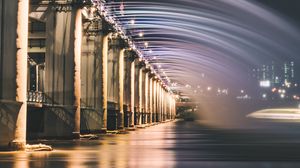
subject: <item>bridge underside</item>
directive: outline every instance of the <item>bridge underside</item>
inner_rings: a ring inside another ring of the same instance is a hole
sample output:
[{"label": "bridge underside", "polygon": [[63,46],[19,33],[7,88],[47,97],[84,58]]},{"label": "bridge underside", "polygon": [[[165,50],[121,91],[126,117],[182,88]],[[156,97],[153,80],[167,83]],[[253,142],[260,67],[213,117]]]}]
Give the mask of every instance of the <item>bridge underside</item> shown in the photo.
[{"label": "bridge underside", "polygon": [[[175,99],[162,85],[155,77],[145,62],[139,58],[136,52],[128,47],[128,41],[120,37],[108,22],[99,15],[98,11],[91,7],[89,2],[85,4],[76,2],[61,1],[21,0],[2,0],[0,7],[0,109],[0,146],[5,148],[24,149],[26,139],[45,138],[77,138],[84,133],[100,133],[105,131],[129,128],[174,119],[175,115]],[[86,13],[92,18],[87,18]]]}]

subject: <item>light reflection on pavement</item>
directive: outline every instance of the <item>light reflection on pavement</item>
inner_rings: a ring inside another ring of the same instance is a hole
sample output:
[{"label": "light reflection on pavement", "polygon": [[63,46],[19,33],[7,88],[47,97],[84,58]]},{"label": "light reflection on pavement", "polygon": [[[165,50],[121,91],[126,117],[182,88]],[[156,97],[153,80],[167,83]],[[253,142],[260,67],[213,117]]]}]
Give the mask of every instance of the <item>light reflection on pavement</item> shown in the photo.
[{"label": "light reflection on pavement", "polygon": [[109,167],[124,168],[136,168],[140,167],[147,168],[171,168],[181,167],[188,168],[192,167],[211,168],[238,168],[242,167],[251,168],[256,167],[267,168],[274,167],[278,168],[295,167],[300,167],[300,150],[298,135],[285,135],[285,136],[260,133],[246,131],[241,133],[233,130],[227,131],[215,130],[210,128],[204,127],[192,122],[171,122],[133,131],[128,134],[108,135],[101,136],[99,140],[49,141],[42,142],[53,146],[55,150],[51,152],[0,152],[0,168],[38,168],[42,167],[49,168],[84,168],[88,167],[103,168]]}]

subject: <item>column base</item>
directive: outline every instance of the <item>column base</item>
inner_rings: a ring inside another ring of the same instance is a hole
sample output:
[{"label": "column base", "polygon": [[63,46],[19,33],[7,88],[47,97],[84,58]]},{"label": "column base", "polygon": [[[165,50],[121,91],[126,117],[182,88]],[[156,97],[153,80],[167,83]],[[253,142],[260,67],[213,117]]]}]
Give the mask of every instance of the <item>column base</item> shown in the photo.
[{"label": "column base", "polygon": [[106,134],[107,132],[107,128],[101,128],[99,132],[101,134]]},{"label": "column base", "polygon": [[136,129],[134,125],[126,128],[124,128],[128,131],[135,131]]},{"label": "column base", "polygon": [[107,130],[114,131],[112,130],[117,130],[118,128],[118,115],[119,111],[114,109],[108,109],[107,122]]},{"label": "column base", "polygon": [[140,128],[143,129],[147,127],[143,124],[139,125],[138,124],[137,128]]},{"label": "column base", "polygon": [[80,139],[80,132],[72,132],[72,138],[75,139]]},{"label": "column base", "polygon": [[21,151],[25,150],[26,146],[26,142],[24,141],[11,141],[9,144],[9,150],[17,151]]}]

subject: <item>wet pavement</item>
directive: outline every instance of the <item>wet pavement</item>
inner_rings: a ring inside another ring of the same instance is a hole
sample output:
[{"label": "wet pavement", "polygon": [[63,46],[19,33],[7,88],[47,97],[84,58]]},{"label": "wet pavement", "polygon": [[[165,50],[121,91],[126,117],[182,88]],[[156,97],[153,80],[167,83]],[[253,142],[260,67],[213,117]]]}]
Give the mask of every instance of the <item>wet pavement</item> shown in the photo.
[{"label": "wet pavement", "polygon": [[211,168],[238,168],[242,167],[251,168],[268,168],[273,167],[277,168],[296,167],[300,167],[300,133],[273,132],[266,130],[226,130],[216,129],[193,122],[188,122],[179,121],[161,124],[143,129],[139,129],[128,134],[121,134],[103,135],[97,140],[42,141],[40,142],[54,146],[54,151],[50,152],[0,152],[0,168],[37,168],[41,167],[50,168],[80,168],[91,167],[104,168],[109,167],[124,168],[139,167],[164,168],[181,167],[188,168],[192,167]]}]

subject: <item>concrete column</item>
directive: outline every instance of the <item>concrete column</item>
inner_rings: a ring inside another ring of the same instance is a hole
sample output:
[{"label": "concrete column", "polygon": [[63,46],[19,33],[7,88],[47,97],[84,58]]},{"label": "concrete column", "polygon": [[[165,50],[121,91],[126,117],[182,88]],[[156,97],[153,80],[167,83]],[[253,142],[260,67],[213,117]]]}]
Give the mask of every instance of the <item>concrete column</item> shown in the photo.
[{"label": "concrete column", "polygon": [[172,96],[173,95],[169,94],[168,95],[169,105],[168,103],[169,107],[169,119],[172,119]]},{"label": "concrete column", "polygon": [[160,116],[160,120],[162,123],[163,119],[163,90],[160,84],[159,85],[159,91],[160,95],[159,98],[160,96],[159,100],[160,99],[159,103],[160,105],[159,110]]},{"label": "concrete column", "polygon": [[169,115],[169,108],[168,103],[169,105],[168,101],[169,103],[168,94],[165,90],[165,113],[166,119],[165,117],[166,120],[170,118],[168,117]]},{"label": "concrete column", "polygon": [[130,97],[131,103],[130,101],[130,106],[132,115],[131,116],[131,121],[130,119],[131,123],[129,125],[131,126],[129,127],[134,127],[135,113],[135,107],[134,109],[135,105],[135,63],[136,62],[132,61],[131,66],[131,70],[130,81],[131,79],[130,86],[131,87],[130,94],[131,96]]},{"label": "concrete column", "polygon": [[144,94],[145,92],[145,97],[144,112],[145,117],[144,115],[145,124],[146,123],[148,123],[148,119],[149,115],[148,117],[149,109],[149,92],[148,94],[149,90],[149,73],[147,73],[149,72],[145,73],[145,82],[144,80],[145,84],[145,86],[144,90],[145,88]]},{"label": "concrete column", "polygon": [[173,118],[175,118],[176,114],[176,101],[177,100],[173,99]]},{"label": "concrete column", "polygon": [[164,95],[164,90],[165,89],[161,88],[162,90],[162,94],[161,92],[162,96],[162,116],[161,114],[162,118],[162,121],[165,121],[165,115],[164,117],[165,113],[164,109],[165,107],[165,101],[164,97],[165,93]]},{"label": "concrete column", "polygon": [[45,92],[47,104],[50,104],[51,106],[44,107],[44,132],[39,135],[46,137],[59,137],[70,138],[73,136],[79,137],[80,127],[80,119],[81,85],[80,73],[81,69],[81,57],[82,25],[81,10],[76,6],[68,3],[68,11],[58,11],[52,8],[47,11],[46,28],[46,42],[45,67]]},{"label": "concrete column", "polygon": [[88,21],[90,20],[83,19],[83,30],[81,54],[81,118],[81,133],[98,133],[102,131],[101,129],[103,125],[103,109],[102,96],[103,98],[102,88],[103,84],[102,79],[102,73],[103,69],[102,65],[103,35],[106,31],[102,30],[94,34],[92,27],[106,27],[100,22],[104,22],[100,20],[93,22]]},{"label": "concrete column", "polygon": [[140,97],[139,98],[140,93],[139,89],[140,87],[139,82],[140,77],[139,75],[140,71],[140,67],[139,63],[140,64],[138,59],[135,59],[134,63],[135,66],[134,71],[135,69],[134,74],[135,77],[134,82],[134,123],[135,125],[139,125],[139,113],[140,115],[139,111]]},{"label": "concrete column", "polygon": [[152,119],[153,115],[153,78],[151,77],[149,81],[149,114],[150,120],[149,120],[151,124],[153,121],[153,117]]},{"label": "concrete column", "polygon": [[142,124],[142,120],[143,104],[143,70],[141,67],[139,70],[139,114],[138,125],[141,125]]},{"label": "concrete column", "polygon": [[159,83],[157,80],[157,122],[160,122],[160,90]]},{"label": "concrete column", "polygon": [[164,89],[162,87],[162,91],[164,92],[162,92],[163,106],[163,119],[165,122],[166,118],[166,96],[165,98],[166,94],[166,93]]},{"label": "concrete column", "polygon": [[161,101],[160,92],[160,88],[159,81],[157,81],[157,122],[160,122],[161,120],[160,116],[160,112],[161,104],[160,105]]},{"label": "concrete column", "polygon": [[157,110],[157,102],[156,104],[157,98],[157,88],[156,90],[157,86],[155,78],[153,81],[153,85],[152,83],[153,87],[153,104],[152,108],[153,122],[157,122],[157,118],[156,120],[157,114],[156,116]]},{"label": "concrete column", "polygon": [[124,55],[125,49],[121,49],[119,55],[119,110],[120,110],[118,118],[118,129],[120,129],[124,128],[124,111],[123,107],[124,103],[123,101],[124,97],[123,98],[124,94]]},{"label": "concrete column", "polygon": [[[12,12],[5,12],[1,14],[11,20],[5,20],[1,26],[7,24],[11,21],[16,20],[16,25],[12,24],[10,28],[12,30],[6,30],[1,32],[5,32],[9,31],[13,32],[13,36],[7,37],[8,38],[11,38],[16,41],[11,44],[13,45],[8,48],[11,49],[16,53],[10,53],[14,55],[7,55],[8,56],[15,57],[15,62],[3,62],[0,64],[7,64],[15,69],[15,74],[10,74],[15,77],[15,85],[9,87],[6,89],[15,89],[15,91],[9,90],[11,93],[15,93],[15,101],[20,103],[20,107],[17,114],[16,119],[14,134],[14,138],[10,143],[12,149],[21,150],[25,148],[26,140],[26,128],[27,106],[26,100],[27,86],[27,51],[28,29],[28,23],[29,1],[25,0],[11,1],[5,0],[3,8],[8,9],[9,3],[15,5],[17,10],[16,13],[14,10],[13,14],[15,18],[11,17]],[[5,37],[2,37],[1,43],[5,43],[11,41],[8,39],[6,39],[6,36],[2,34]],[[6,55],[2,55],[6,52],[2,52],[1,57],[5,57]],[[7,73],[7,69],[2,69]],[[5,95],[0,96],[3,98]],[[9,82],[8,80],[3,82]],[[4,91],[5,86],[2,91]],[[6,136],[2,134],[1,136]],[[5,48],[2,49],[5,51]],[[11,87],[15,86],[15,88]]]},{"label": "concrete column", "polygon": [[103,116],[103,123],[102,130],[107,130],[107,116],[108,108],[107,104],[108,96],[108,90],[107,92],[108,84],[107,86],[108,80],[108,65],[107,67],[108,61],[108,42],[109,38],[112,34],[111,32],[103,37],[103,41],[102,56],[102,69],[103,67],[102,74],[102,83],[103,81],[102,88],[102,98]]},{"label": "concrete column", "polygon": [[161,120],[161,115],[160,117],[161,113],[161,92],[159,82],[157,82],[157,119],[159,123]]},{"label": "concrete column", "polygon": [[79,138],[80,132],[80,107],[81,101],[80,103],[81,95],[81,77],[80,79],[81,73],[81,54],[82,34],[82,18],[81,9],[78,9],[76,13],[75,22],[75,30],[74,32],[75,36],[74,43],[74,96],[75,116],[75,120],[74,129],[73,133],[75,137]]}]

